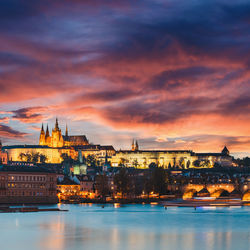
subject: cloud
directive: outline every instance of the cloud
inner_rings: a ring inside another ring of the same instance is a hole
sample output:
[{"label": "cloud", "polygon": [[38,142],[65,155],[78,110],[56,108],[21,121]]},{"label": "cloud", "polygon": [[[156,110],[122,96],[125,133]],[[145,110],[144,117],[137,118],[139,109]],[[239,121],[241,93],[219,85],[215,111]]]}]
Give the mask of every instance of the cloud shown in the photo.
[{"label": "cloud", "polygon": [[[84,122],[92,122],[103,128],[109,128],[109,136],[122,132],[145,138],[144,145],[151,145],[146,139],[158,138],[181,137],[174,142],[161,140],[172,144],[155,144],[156,147],[166,145],[173,147],[177,145],[184,147],[183,138],[200,134],[222,136],[222,138],[205,136],[202,141],[204,148],[198,139],[191,144],[193,148],[213,149],[213,144],[220,145],[227,141],[238,150],[242,150],[249,143],[236,140],[249,134],[250,60],[249,17],[250,3],[244,0],[237,2],[220,0],[188,1],[122,1],[79,1],[69,2],[64,0],[46,1],[23,1],[12,0],[0,3],[0,94],[1,112],[12,110],[12,115],[8,116],[18,132],[18,120],[24,126],[35,128],[36,124],[57,115],[74,122],[83,121],[86,130],[90,129]],[[3,122],[7,122],[9,118],[1,118]]]},{"label": "cloud", "polygon": [[9,123],[10,119],[9,117],[0,117],[0,123]]},{"label": "cloud", "polygon": [[23,138],[25,136],[29,135],[28,134],[23,132],[18,131],[14,129],[9,126],[8,126],[1,124],[0,125],[0,137],[10,139],[16,138],[14,139]]},{"label": "cloud", "polygon": [[[46,119],[46,114],[45,114],[48,109],[45,107],[29,107],[27,108],[23,108],[16,110],[12,111],[13,115],[14,114],[11,119],[20,121],[24,123],[39,123]],[[42,112],[43,114],[40,113]]]}]

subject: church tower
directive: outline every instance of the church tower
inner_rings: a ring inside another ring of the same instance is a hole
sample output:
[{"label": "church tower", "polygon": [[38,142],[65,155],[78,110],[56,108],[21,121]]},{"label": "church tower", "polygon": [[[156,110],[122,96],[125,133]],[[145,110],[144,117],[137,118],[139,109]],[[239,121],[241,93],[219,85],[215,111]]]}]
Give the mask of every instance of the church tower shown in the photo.
[{"label": "church tower", "polygon": [[46,145],[50,145],[51,143],[51,138],[49,132],[48,123],[47,126],[46,130],[45,139]]},{"label": "church tower", "polygon": [[40,134],[39,145],[46,145],[45,136],[44,128],[43,127],[43,123],[42,125]]},{"label": "church tower", "polygon": [[135,140],[133,138],[131,150],[134,151],[135,151]]},{"label": "church tower", "polygon": [[135,147],[135,151],[138,151],[139,149],[138,141],[136,139]]},{"label": "church tower", "polygon": [[65,136],[68,137],[68,128],[66,124],[66,129]]},{"label": "church tower", "polygon": [[63,147],[64,145],[64,141],[61,133],[61,129],[59,129],[58,121],[57,117],[56,119],[55,127],[52,131],[51,142],[51,146],[54,147]]}]

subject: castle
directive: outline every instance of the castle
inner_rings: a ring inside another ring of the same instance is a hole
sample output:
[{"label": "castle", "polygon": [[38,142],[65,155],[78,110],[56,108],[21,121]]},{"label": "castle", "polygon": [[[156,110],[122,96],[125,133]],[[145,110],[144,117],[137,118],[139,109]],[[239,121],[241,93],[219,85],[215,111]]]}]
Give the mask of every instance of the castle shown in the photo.
[{"label": "castle", "polygon": [[[232,157],[226,147],[219,153],[196,153],[191,150],[141,150],[137,140],[133,140],[131,150],[121,150],[117,151],[110,145],[106,146],[100,145],[90,144],[85,135],[69,136],[68,129],[66,125],[65,135],[63,135],[58,123],[58,119],[56,119],[55,125],[50,135],[48,125],[45,133],[43,125],[42,124],[39,141],[39,145],[18,145],[6,146],[3,148],[8,154],[8,159],[11,161],[23,161],[20,154],[37,153],[42,154],[46,156],[46,163],[62,163],[62,154],[66,154],[73,159],[77,158],[79,153],[86,158],[90,155],[94,155],[100,162],[105,162],[106,157],[109,157],[111,167],[117,167],[122,166],[129,167],[133,167],[145,169],[153,164],[167,168],[172,168],[179,167],[184,169],[191,168],[207,168],[212,167],[216,164],[222,166],[232,166]],[[3,158],[6,162],[6,152]]]},{"label": "castle", "polygon": [[126,167],[133,167],[145,169],[151,164],[155,164],[162,167],[167,168],[172,168],[179,167],[184,169],[191,168],[208,168],[213,167],[215,163],[221,166],[232,166],[232,159],[226,146],[224,148],[220,153],[196,153],[191,150],[140,150],[139,147],[138,141],[133,140],[132,143],[131,150],[122,150],[116,151],[115,155],[112,156],[110,160],[113,167],[118,167],[123,164]]},{"label": "castle", "polygon": [[50,135],[48,126],[47,124],[46,134],[44,130],[43,123],[42,125],[40,134],[39,145],[46,146],[54,148],[70,147],[74,146],[78,146],[89,145],[89,141],[87,139],[85,135],[81,135],[71,136],[68,135],[68,129],[66,125],[66,130],[65,135],[62,135],[62,132],[58,124],[58,119],[56,118],[55,126],[52,130],[52,133],[50,137]]}]

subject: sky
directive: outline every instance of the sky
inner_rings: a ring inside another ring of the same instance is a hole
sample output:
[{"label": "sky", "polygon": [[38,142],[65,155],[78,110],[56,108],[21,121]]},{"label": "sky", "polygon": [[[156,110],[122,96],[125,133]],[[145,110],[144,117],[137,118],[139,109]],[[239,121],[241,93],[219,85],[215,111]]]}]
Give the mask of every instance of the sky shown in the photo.
[{"label": "sky", "polygon": [[226,144],[231,153],[238,157],[250,155],[250,0],[189,0],[136,0],[106,0],[38,0],[34,1],[20,0],[0,0],[0,138],[4,145],[19,144],[37,144],[42,122],[52,128],[57,116],[63,132],[67,123],[70,135],[85,134],[92,143],[108,145],[112,144],[117,149],[129,149],[133,138],[137,139],[142,149],[188,149],[198,152],[219,152]]}]

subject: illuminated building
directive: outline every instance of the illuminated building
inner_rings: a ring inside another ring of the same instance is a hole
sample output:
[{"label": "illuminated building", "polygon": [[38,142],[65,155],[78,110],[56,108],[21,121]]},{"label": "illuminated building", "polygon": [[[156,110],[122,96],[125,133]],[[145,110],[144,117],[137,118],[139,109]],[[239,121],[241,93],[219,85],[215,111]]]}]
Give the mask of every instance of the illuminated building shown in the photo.
[{"label": "illuminated building", "polygon": [[62,135],[61,129],[60,129],[58,124],[58,120],[56,118],[56,121],[54,129],[52,129],[52,133],[50,137],[50,135],[48,126],[47,124],[46,134],[43,127],[43,124],[42,126],[40,134],[39,145],[45,145],[49,147],[57,148],[64,147],[78,146],[83,145],[89,145],[89,143],[85,135],[81,135],[71,136],[68,135],[68,129],[66,125],[66,130],[65,135]]},{"label": "illuminated building", "polygon": [[82,176],[77,176],[77,177],[80,182],[80,195],[83,197],[89,198],[93,198],[95,197],[94,186],[94,180],[91,179],[89,175],[80,175]]},{"label": "illuminated building", "polygon": [[0,140],[0,165],[3,164],[7,164],[8,158],[7,152],[4,152],[2,149],[2,144]]},{"label": "illuminated building", "polygon": [[71,196],[79,196],[80,194],[80,183],[76,182],[76,181],[71,179],[68,177],[63,177],[65,178],[61,181],[58,181],[57,185],[57,189],[59,193],[59,198],[62,199],[66,199]]},{"label": "illuminated building", "polygon": [[[63,160],[61,156],[65,154],[69,156],[73,159],[77,159],[79,152],[85,158],[92,154],[100,164],[104,164],[107,157],[110,162],[112,167],[117,167],[122,166],[139,168],[143,169],[148,168],[151,163],[166,168],[174,168],[178,167],[183,169],[192,168],[212,168],[216,163],[221,166],[232,166],[232,159],[227,148],[224,148],[221,153],[196,153],[190,150],[141,150],[139,147],[138,141],[133,140],[131,150],[124,150],[116,151],[110,144],[109,146],[95,145],[89,143],[85,135],[69,136],[67,126],[64,136],[59,126],[56,118],[55,126],[50,136],[48,125],[45,133],[43,125],[42,124],[39,141],[39,145],[17,145],[3,147],[8,154],[8,161],[27,161],[22,159],[21,154],[27,154],[38,153],[46,157],[46,163],[61,163]],[[77,172],[75,173],[80,174],[81,170],[79,166],[76,166]]]},{"label": "illuminated building", "polygon": [[65,154],[69,156],[73,159],[76,159],[80,151],[85,158],[89,155],[95,155],[100,161],[104,161],[106,153],[107,153],[109,157],[115,153],[114,147],[110,146],[93,145],[89,143],[85,135],[78,135],[70,136],[68,132],[68,128],[66,127],[65,135],[62,135],[61,129],[60,129],[58,124],[58,120],[56,118],[55,126],[50,136],[49,130],[47,125],[46,133],[42,124],[39,141],[39,145],[17,145],[7,146],[3,147],[8,154],[8,161],[28,161],[24,158],[22,158],[21,154],[34,154],[38,153],[46,157],[46,163],[53,163],[57,164],[62,162],[61,154]]},{"label": "illuminated building", "polygon": [[62,162],[62,160],[61,155],[64,153],[74,158],[77,156],[77,152],[72,148],[52,148],[47,146],[35,145],[14,145],[12,146],[4,146],[4,148],[8,153],[8,157],[9,161],[26,161],[28,160],[24,159],[21,158],[21,154],[31,154],[38,153],[46,156],[46,163],[53,163],[57,164]]},{"label": "illuminated building", "polygon": [[58,203],[56,187],[57,181],[57,175],[44,168],[38,167],[32,167],[20,166],[16,167],[12,166],[2,166],[0,169],[0,203],[18,203],[22,204],[27,203]]},{"label": "illuminated building", "polygon": [[[133,140],[132,146],[131,150],[123,150],[117,151],[115,155],[111,159],[111,167],[117,167],[122,166],[139,168],[143,169],[148,168],[150,164],[155,164],[162,167],[166,168],[174,168],[178,166],[183,169],[192,168],[202,168],[213,167],[215,163],[217,163],[222,166],[232,166],[232,158],[229,154],[229,150],[225,147],[221,153],[196,153],[190,150],[139,150],[138,142]],[[197,161],[199,165],[196,165]]]}]

